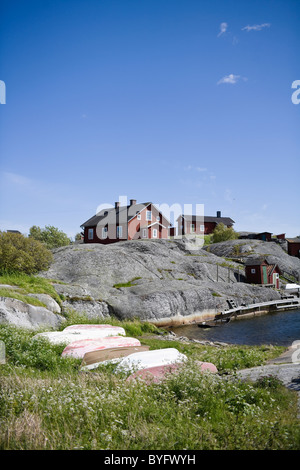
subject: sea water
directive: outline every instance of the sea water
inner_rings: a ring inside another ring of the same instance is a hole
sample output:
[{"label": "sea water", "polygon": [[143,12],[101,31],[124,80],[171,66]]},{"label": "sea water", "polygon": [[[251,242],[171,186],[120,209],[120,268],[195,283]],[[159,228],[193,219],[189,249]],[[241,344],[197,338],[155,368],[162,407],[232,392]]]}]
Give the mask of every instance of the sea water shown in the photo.
[{"label": "sea water", "polygon": [[291,310],[287,311],[276,312],[258,316],[240,318],[229,322],[220,326],[209,328],[201,328],[196,325],[188,325],[172,328],[172,331],[177,335],[199,340],[217,341],[232,344],[254,345],[271,344],[281,346],[287,346],[292,345],[293,341],[300,340],[300,310]]}]

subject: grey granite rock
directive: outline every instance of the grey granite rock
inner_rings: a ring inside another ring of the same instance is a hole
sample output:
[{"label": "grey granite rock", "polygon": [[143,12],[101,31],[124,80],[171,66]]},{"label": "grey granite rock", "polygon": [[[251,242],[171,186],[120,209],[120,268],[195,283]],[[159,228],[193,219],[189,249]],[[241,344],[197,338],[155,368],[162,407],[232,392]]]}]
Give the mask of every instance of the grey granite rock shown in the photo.
[{"label": "grey granite rock", "polygon": [[35,306],[25,303],[19,300],[8,297],[0,297],[0,323],[9,323],[20,327],[29,328],[36,328],[42,326],[53,328],[57,328],[64,319],[61,315],[56,314],[43,307]]},{"label": "grey granite rock", "polygon": [[114,315],[121,319],[138,317],[143,320],[149,320],[159,323],[183,323],[186,318],[200,320],[211,318],[217,313],[228,307],[227,299],[233,298],[237,304],[279,299],[280,295],[276,290],[252,286],[238,280],[244,281],[244,268],[240,264],[232,262],[194,245],[183,240],[170,240],[125,241],[110,245],[92,244],[72,245],[54,250],[54,261],[48,271],[40,274],[45,277],[59,280],[68,284],[58,284],[54,286],[57,292],[64,295],[68,304],[92,317],[96,311],[99,316]]}]

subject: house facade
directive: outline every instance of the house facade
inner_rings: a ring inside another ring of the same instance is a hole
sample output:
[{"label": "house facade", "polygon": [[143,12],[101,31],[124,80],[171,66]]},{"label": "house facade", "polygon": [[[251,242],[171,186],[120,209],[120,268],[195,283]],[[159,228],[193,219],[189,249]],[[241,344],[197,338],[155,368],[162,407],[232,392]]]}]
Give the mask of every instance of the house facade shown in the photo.
[{"label": "house facade", "polygon": [[149,202],[137,204],[136,199],[130,199],[130,205],[122,206],[116,201],[115,207],[102,210],[81,225],[83,232],[83,243],[97,243],[108,244],[126,240],[147,239],[167,239],[169,235],[170,222],[158,209],[153,203]]},{"label": "house facade", "polygon": [[218,224],[222,223],[228,228],[233,226],[234,222],[231,218],[227,217],[222,217],[220,211],[217,211],[216,216],[205,216],[185,215],[181,215],[177,218],[178,228],[178,235],[187,235],[198,234],[205,235],[213,233],[214,230]]},{"label": "house facade", "polygon": [[248,283],[263,285],[272,285],[276,288],[279,288],[279,276],[281,272],[279,268],[276,264],[270,264],[264,259],[250,259],[245,264],[245,272],[247,284]]}]

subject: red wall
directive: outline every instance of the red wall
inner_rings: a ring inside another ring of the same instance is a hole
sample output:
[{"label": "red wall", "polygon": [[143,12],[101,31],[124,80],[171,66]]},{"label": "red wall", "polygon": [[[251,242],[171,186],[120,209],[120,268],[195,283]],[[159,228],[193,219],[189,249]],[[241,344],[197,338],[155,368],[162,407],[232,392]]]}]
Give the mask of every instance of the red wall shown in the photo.
[{"label": "red wall", "polygon": [[300,247],[300,243],[292,243],[288,242],[288,254],[292,256],[299,257],[300,259],[300,252],[299,254]]},{"label": "red wall", "polygon": [[[122,234],[122,238],[116,238],[116,227],[112,226],[108,228],[108,238],[102,238],[102,226],[94,227],[84,227],[84,243],[97,243],[106,244],[115,243],[124,240],[129,240],[142,238],[142,227],[148,228],[147,233],[147,238],[157,239],[161,238],[166,239],[168,238],[168,230],[169,222],[159,212],[153,205],[150,205],[140,212],[141,220],[138,219],[136,214],[128,223],[128,239],[127,236],[127,224],[119,224],[123,226]],[[147,222],[146,218],[146,210],[151,210],[152,220]],[[147,226],[159,221],[155,220],[158,215],[160,218],[159,223],[165,226],[165,228],[161,227],[158,223],[149,228]],[[88,239],[88,233],[89,229],[93,229],[93,239]],[[153,238],[153,230],[157,229],[157,238]],[[99,237],[96,235],[98,231]]]}]

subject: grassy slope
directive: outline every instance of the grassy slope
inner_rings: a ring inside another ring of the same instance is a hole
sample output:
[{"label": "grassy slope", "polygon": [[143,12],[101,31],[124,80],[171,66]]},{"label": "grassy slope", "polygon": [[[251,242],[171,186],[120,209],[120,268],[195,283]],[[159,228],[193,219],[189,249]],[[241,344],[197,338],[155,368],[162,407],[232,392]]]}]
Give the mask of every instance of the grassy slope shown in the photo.
[{"label": "grassy slope", "polygon": [[[264,363],[269,358],[278,355],[282,348],[259,347],[215,347],[166,341],[155,336],[156,328],[149,324],[111,321],[124,327],[128,336],[139,337],[143,344],[149,344],[151,348],[176,347],[188,356],[189,362],[178,375],[172,375],[165,383],[148,385],[126,382],[125,378],[114,373],[111,366],[103,366],[92,372],[79,372],[80,360],[61,358],[63,347],[50,345],[45,339],[31,340],[35,333],[10,326],[0,326],[0,336],[6,347],[6,364],[0,365],[0,449],[107,449],[116,450],[157,449],[179,450],[187,449],[299,449],[300,432],[297,418],[297,395],[286,389],[273,377],[256,384],[245,384],[234,379],[234,370]],[[194,359],[215,362],[221,375],[201,374],[195,364]],[[66,323],[78,323],[79,317],[73,314]]]}]

